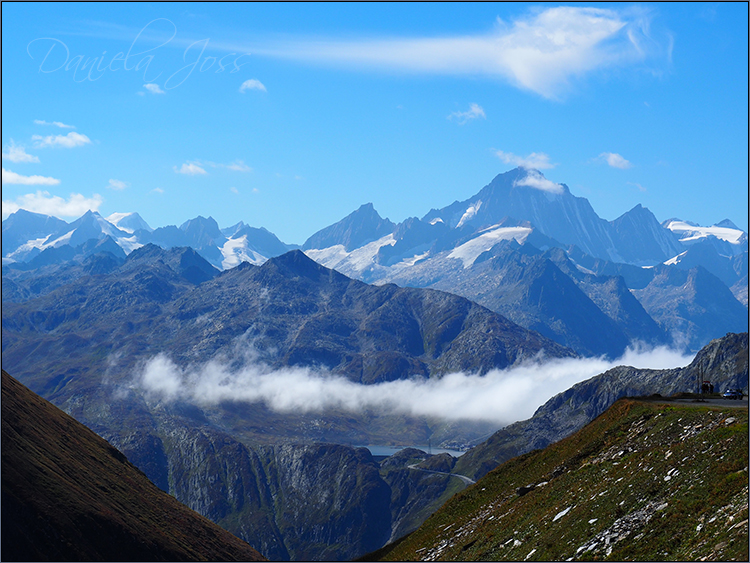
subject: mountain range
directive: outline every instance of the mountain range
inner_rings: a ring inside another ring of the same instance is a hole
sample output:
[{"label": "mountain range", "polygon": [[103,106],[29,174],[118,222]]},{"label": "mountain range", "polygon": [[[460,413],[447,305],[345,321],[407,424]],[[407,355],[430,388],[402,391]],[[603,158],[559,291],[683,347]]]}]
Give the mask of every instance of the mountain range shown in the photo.
[{"label": "mountain range", "polygon": [[[92,211],[70,224],[51,217],[20,210],[3,221],[3,300],[17,301],[44,294],[84,273],[114,268],[134,250],[150,243],[164,248],[191,247],[219,271],[230,269],[245,262],[257,265],[298,247],[320,264],[369,283],[435,288],[467,297],[586,356],[599,355],[618,358],[631,343],[652,345],[668,344],[695,350],[727,332],[747,331],[747,235],[727,219],[709,228],[671,218],[660,224],[649,210],[639,205],[611,222],[598,217],[586,199],[572,195],[566,185],[549,182],[539,171],[517,168],[498,176],[473,197],[397,224],[381,217],[371,204],[366,204],[342,220],[310,236],[301,246],[286,244],[265,229],[251,227],[242,222],[222,230],[213,218],[196,217],[178,226],[150,228],[137,213],[116,213],[104,218]],[[675,270],[690,272],[687,276],[670,273]]]},{"label": "mountain range", "polygon": [[[3,222],[3,367],[31,389],[104,437],[161,489],[244,540],[272,560],[347,560],[374,550],[412,530],[455,493],[508,458],[558,440],[589,422],[621,396],[690,390],[700,376],[720,385],[747,388],[747,310],[740,285],[747,275],[747,236],[728,222],[707,229],[674,219],[661,224],[641,206],[612,223],[598,218],[587,202],[534,171],[518,169],[501,175],[471,199],[394,225],[367,204],[296,248],[242,222],[222,230],[211,217],[153,230],[136,214],[113,214],[106,219],[91,211],[71,224],[19,210]],[[366,404],[353,409],[344,398],[354,384],[373,392],[393,383],[442,382],[452,371],[473,374],[580,356],[618,356],[633,343],[680,345],[683,349],[702,350],[688,369],[653,371],[619,367],[552,398],[530,420],[498,430],[499,425],[455,422]],[[491,435],[458,459],[408,449],[381,462],[358,444],[476,443]],[[295,399],[311,385],[335,383],[342,394],[306,393],[325,402],[319,407]]]}]

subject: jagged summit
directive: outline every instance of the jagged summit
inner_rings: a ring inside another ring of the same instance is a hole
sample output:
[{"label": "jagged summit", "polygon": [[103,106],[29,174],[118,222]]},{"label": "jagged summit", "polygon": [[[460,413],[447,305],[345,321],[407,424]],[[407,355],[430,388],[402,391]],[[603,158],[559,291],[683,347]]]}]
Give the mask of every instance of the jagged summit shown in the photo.
[{"label": "jagged summit", "polygon": [[382,237],[393,232],[396,225],[387,219],[383,219],[377,212],[371,202],[363,205],[340,221],[317,232],[305,241],[302,247],[305,250],[316,248],[325,248],[337,245],[343,245],[346,250],[350,251]]},{"label": "jagged summit", "polygon": [[288,278],[302,277],[315,281],[326,280],[332,277],[347,279],[344,275],[339,273],[320,264],[309,258],[305,253],[300,250],[293,250],[281,255],[271,258],[261,266],[261,270],[266,271],[276,271]]}]

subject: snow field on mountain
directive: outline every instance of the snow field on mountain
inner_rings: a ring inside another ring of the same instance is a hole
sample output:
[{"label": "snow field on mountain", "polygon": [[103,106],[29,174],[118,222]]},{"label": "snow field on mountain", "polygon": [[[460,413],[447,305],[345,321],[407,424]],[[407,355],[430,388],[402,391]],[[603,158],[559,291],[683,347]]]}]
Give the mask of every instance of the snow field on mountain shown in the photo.
[{"label": "snow field on mountain", "polygon": [[501,241],[515,239],[520,245],[524,242],[533,229],[526,227],[511,227],[497,228],[489,227],[493,230],[488,230],[477,237],[459,246],[452,250],[448,257],[461,260],[465,269],[473,264],[480,254],[491,249],[496,244]]}]

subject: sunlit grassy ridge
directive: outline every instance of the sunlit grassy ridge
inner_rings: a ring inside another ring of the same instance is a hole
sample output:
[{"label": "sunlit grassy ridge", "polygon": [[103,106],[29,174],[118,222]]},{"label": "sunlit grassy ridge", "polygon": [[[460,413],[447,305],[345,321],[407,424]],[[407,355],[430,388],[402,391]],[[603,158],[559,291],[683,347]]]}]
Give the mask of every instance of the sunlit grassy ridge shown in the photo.
[{"label": "sunlit grassy ridge", "polygon": [[510,460],[449,501],[410,536],[380,556],[388,560],[627,560],[748,560],[748,410],[621,400],[581,431],[549,447]]}]

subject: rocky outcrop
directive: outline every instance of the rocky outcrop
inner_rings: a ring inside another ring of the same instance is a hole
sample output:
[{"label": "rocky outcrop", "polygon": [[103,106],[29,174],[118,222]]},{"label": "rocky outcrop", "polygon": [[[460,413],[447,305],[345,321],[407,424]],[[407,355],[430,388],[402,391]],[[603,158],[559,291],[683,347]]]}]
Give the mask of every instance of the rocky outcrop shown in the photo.
[{"label": "rocky outcrop", "polygon": [[532,418],[512,424],[494,434],[488,440],[461,456],[454,471],[477,479],[487,473],[502,462],[535,449],[543,448],[566,437],[583,427],[606,410],[620,398],[628,396],[645,396],[655,394],[666,396],[683,392],[698,392],[698,381],[708,380],[716,385],[717,391],[731,388],[748,389],[748,333],[737,334],[729,333],[723,338],[714,340],[697,354],[691,364],[683,368],[660,370],[639,369],[627,366],[619,366],[576,385],[553,397],[538,409]]}]

